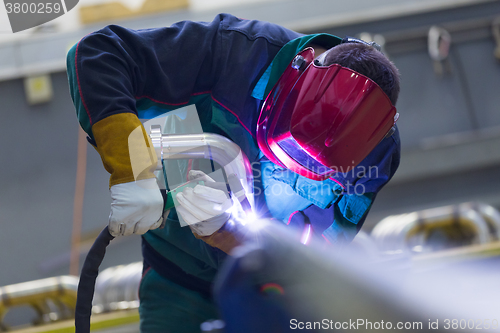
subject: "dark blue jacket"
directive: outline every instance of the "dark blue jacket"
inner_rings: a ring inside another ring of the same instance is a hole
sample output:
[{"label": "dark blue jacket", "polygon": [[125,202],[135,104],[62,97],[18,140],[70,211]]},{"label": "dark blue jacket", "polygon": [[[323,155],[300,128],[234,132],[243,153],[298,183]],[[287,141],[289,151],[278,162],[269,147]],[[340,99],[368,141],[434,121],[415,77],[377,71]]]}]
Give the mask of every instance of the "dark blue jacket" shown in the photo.
[{"label": "dark blue jacket", "polygon": [[[259,168],[270,168],[269,176],[256,178],[256,187],[263,191],[255,198],[260,211],[286,223],[298,226],[311,222],[316,233],[332,242],[352,239],[360,227],[377,193],[393,175],[399,163],[399,137],[397,132],[391,137],[383,140],[375,150],[352,172],[337,175],[328,181],[315,183],[288,171],[269,164],[260,154],[255,137],[256,125],[264,92],[274,84],[275,76],[268,74],[272,71],[279,74],[281,64],[289,62],[298,51],[311,41],[329,48],[339,43],[339,38],[325,34],[305,36],[271,23],[241,19],[221,13],[211,22],[181,22],[165,28],[132,30],[117,26],[110,26],[86,36],[69,51],[68,58],[68,73],[71,93],[80,123],[92,141],[94,124],[112,115],[123,113],[131,113],[142,119],[148,119],[191,104],[196,105],[203,131],[224,135],[239,145],[252,162],[262,161]],[[156,251],[186,272],[208,281],[212,280],[224,255],[194,237],[189,228],[179,228],[174,211],[164,230],[149,231],[144,237]],[[265,192],[270,183],[292,189],[288,196],[277,197]],[[324,195],[311,194],[310,189],[317,186],[327,189]],[[367,172],[370,166],[377,167],[377,174]]]}]

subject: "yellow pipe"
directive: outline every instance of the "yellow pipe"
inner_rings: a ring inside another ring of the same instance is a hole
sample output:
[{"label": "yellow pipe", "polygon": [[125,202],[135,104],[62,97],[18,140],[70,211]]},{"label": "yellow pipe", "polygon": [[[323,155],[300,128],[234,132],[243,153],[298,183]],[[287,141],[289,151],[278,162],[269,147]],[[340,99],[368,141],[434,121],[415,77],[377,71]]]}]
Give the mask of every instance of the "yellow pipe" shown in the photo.
[{"label": "yellow pipe", "polygon": [[76,302],[78,282],[78,278],[74,276],[61,276],[32,281],[0,287],[0,323],[9,309],[9,308],[26,305],[34,308],[40,315],[49,314],[44,312],[49,312],[50,308],[48,305],[48,301],[65,306],[73,312],[76,306]]},{"label": "yellow pipe", "polygon": [[[120,311],[104,314],[94,315],[91,319],[91,331],[109,329],[114,329],[113,332],[118,328],[124,328],[129,325],[137,325],[140,321],[138,310],[134,309],[135,310],[128,310]],[[41,325],[35,327],[23,328],[12,331],[14,333],[75,333],[74,320],[66,320],[59,322]]]}]

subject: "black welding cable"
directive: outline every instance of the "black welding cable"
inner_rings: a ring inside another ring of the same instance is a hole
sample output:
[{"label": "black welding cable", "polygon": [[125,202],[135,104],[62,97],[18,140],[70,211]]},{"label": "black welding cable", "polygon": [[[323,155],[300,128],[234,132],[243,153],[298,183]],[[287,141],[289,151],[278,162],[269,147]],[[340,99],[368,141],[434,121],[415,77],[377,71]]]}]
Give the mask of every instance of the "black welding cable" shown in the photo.
[{"label": "black welding cable", "polygon": [[106,226],[98,236],[88,253],[82,268],[77,293],[77,299],[75,311],[75,333],[86,333],[90,332],[90,320],[92,307],[92,303],[95,287],[96,279],[98,275],[99,267],[105,255],[106,248],[114,237],[109,233],[108,226]]}]

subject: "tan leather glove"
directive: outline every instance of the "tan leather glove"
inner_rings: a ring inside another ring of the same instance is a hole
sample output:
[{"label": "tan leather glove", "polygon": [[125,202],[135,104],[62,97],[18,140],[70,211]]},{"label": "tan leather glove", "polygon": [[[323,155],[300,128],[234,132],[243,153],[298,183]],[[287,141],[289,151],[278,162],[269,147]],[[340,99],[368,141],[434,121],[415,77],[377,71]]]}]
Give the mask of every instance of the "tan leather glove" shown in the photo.
[{"label": "tan leather glove", "polygon": [[109,184],[112,201],[109,219],[109,231],[114,236],[137,234],[142,234],[161,225],[163,208],[163,200],[153,172],[157,163],[157,156],[150,140],[143,126],[135,114],[129,113],[120,113],[105,118],[93,125],[92,130],[96,144],[96,148],[102,159],[104,167],[111,174]]}]

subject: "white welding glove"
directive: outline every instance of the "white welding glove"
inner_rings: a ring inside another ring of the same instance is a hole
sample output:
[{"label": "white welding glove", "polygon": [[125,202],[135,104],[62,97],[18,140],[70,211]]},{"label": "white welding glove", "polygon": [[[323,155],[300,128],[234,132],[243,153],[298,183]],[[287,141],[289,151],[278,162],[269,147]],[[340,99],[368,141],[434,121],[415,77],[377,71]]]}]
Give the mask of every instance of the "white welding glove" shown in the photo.
[{"label": "white welding glove", "polygon": [[[232,201],[224,191],[207,186],[201,185],[197,185],[193,188],[187,186],[181,193],[177,194],[176,198],[179,204],[176,206],[176,210],[195,233],[200,236],[207,236],[211,235],[222,227],[232,215],[228,211],[232,206]],[[213,179],[202,172],[195,170],[191,170],[188,176],[189,180],[202,180],[206,183],[216,183]]]},{"label": "white welding glove", "polygon": [[143,234],[150,230],[158,228],[162,222],[162,213],[164,204],[163,199],[155,178],[141,180],[114,185],[110,189],[112,201],[109,219],[109,230],[112,236],[125,236],[133,234]]}]

